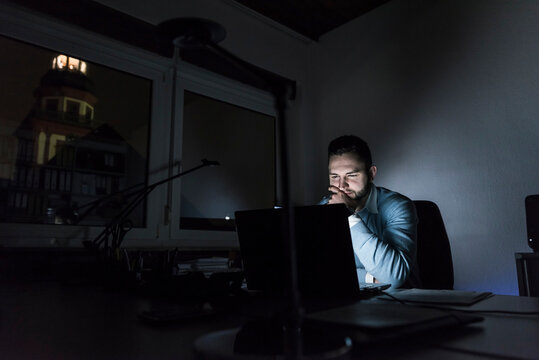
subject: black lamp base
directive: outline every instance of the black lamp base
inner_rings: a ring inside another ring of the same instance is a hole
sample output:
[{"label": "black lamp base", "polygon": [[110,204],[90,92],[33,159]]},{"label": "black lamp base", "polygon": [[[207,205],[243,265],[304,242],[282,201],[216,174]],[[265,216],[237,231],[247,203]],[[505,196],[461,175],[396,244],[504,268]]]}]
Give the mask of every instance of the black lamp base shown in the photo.
[{"label": "black lamp base", "polygon": [[[244,327],[213,332],[200,337],[195,342],[194,347],[198,359],[205,360],[249,360],[282,359],[286,358],[282,328],[277,329],[260,323],[256,325],[248,324]],[[301,359],[334,360],[340,360],[349,359],[352,347],[352,343],[349,338],[323,331],[311,329],[305,329],[301,335],[302,349],[303,349]]]}]

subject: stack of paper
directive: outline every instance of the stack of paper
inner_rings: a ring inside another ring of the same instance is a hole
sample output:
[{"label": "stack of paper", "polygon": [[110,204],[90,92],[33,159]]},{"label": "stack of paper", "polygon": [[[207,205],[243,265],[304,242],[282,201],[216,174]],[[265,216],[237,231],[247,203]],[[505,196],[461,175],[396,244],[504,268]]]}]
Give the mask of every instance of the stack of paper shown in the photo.
[{"label": "stack of paper", "polygon": [[228,258],[222,257],[212,257],[210,258],[203,258],[191,260],[178,264],[178,269],[180,273],[190,272],[194,271],[198,271],[202,272],[206,275],[210,275],[216,272],[225,272],[229,270],[228,262],[229,262]]}]

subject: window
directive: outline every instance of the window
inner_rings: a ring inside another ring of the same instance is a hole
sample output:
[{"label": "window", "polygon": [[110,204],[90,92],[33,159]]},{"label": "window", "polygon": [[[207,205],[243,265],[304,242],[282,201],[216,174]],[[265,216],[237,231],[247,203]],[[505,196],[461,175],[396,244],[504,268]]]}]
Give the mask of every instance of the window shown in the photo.
[{"label": "window", "polygon": [[93,109],[90,105],[86,104],[85,109],[84,116],[85,114],[85,119],[88,123],[89,122],[93,120]]},{"label": "window", "polygon": [[[269,94],[182,62],[175,80],[169,58],[165,58],[13,8],[6,7],[0,14],[0,46],[14,57],[0,57],[0,80],[6,89],[0,97],[0,190],[0,220],[3,230],[0,236],[0,246],[82,246],[82,240],[93,240],[113,216],[131,200],[125,196],[116,196],[95,207],[85,205],[115,192],[160,181],[200,163],[202,158],[221,161],[219,169],[206,168],[158,187],[129,216],[136,227],[128,233],[124,246],[237,247],[235,235],[223,217],[240,209],[272,206],[275,199],[275,141],[273,100]],[[248,167],[249,176],[260,181],[243,199],[223,185],[246,181],[241,167]],[[77,208],[84,219],[77,225],[59,224],[63,210]],[[227,209],[196,214],[192,211],[210,198],[217,204],[228,204]],[[246,149],[254,158],[242,164],[236,161]],[[218,227],[195,224],[206,219],[219,219]],[[202,184],[207,193],[193,197]],[[252,140],[259,132],[264,134],[259,142]],[[182,219],[196,219],[188,226]],[[213,116],[201,118],[202,111]],[[264,165],[258,168],[250,166],[258,163]],[[264,189],[257,195],[257,185]],[[32,94],[43,100],[36,102]]]},{"label": "window", "polygon": [[220,162],[221,166],[205,168],[175,180],[171,186],[168,203],[171,211],[171,222],[170,237],[164,244],[180,244],[187,247],[207,246],[216,247],[238,246],[234,231],[234,211],[239,210],[272,207],[275,203],[276,192],[275,127],[275,113],[272,96],[267,93],[203,71],[188,64],[182,62],[176,90],[177,111],[173,138],[174,162],[180,164],[183,171],[200,164],[203,158]]},{"label": "window", "polygon": [[[0,40],[0,46],[13,54],[24,54],[0,69],[0,78],[9,83],[20,82],[16,95],[30,105],[26,108],[20,108],[20,103],[9,100],[9,95],[2,99],[0,117],[8,121],[9,126],[0,125],[0,130],[4,137],[11,137],[10,143],[17,146],[8,151],[16,152],[16,158],[3,163],[15,168],[15,179],[6,181],[2,191],[6,195],[14,192],[15,197],[13,201],[1,205],[0,221],[22,223],[50,223],[53,212],[57,223],[63,222],[59,213],[68,209],[80,209],[84,215],[79,224],[92,225],[102,225],[110,221],[127,199],[114,199],[94,207],[87,206],[103,195],[108,195],[145,182],[147,171],[148,133],[150,117],[151,81],[90,62],[84,62],[66,55],[56,55],[53,51],[47,50],[2,36]],[[143,226],[145,222],[145,211],[143,203],[133,214],[131,219],[136,226]],[[81,109],[87,111],[94,106],[99,110],[96,117],[82,117]],[[51,93],[57,94],[57,98],[39,98]],[[45,70],[46,64],[50,64],[51,58],[55,60],[52,67]],[[82,63],[86,64],[84,73],[79,69]],[[58,107],[59,100],[65,102],[65,107]],[[139,131],[143,133],[134,138],[133,134]],[[44,70],[30,72],[28,68]],[[130,113],[124,110],[129,103]],[[32,101],[34,95],[38,97],[37,101]]]},{"label": "window", "polygon": [[65,104],[65,113],[76,116],[78,116],[80,111],[80,102],[72,100],[66,99]]}]

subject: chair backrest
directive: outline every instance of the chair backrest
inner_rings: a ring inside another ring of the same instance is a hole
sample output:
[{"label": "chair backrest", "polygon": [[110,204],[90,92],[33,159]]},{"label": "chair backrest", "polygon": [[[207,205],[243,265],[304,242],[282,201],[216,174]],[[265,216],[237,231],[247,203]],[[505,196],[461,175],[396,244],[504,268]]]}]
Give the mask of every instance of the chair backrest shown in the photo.
[{"label": "chair backrest", "polygon": [[539,252],[539,194],[532,195],[528,195],[525,199],[526,220],[528,240],[528,245],[532,248],[534,252]]},{"label": "chair backrest", "polygon": [[417,240],[417,259],[419,270],[419,276],[422,282],[422,287],[426,289],[453,289],[454,282],[453,265],[450,244],[439,208],[433,201],[415,200],[414,202],[418,217]]},{"label": "chair backrest", "polygon": [[515,253],[517,271],[517,275],[519,291],[519,295],[524,296],[539,296],[539,194],[528,195],[525,199],[526,220],[528,244],[534,253]]}]

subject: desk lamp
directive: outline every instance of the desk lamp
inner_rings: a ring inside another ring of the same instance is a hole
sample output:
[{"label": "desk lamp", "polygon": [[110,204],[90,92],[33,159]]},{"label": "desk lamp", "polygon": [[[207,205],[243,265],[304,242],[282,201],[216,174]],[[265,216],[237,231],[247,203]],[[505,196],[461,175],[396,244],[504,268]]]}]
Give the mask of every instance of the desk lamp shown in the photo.
[{"label": "desk lamp", "polygon": [[[124,199],[132,199],[113,219],[106,224],[104,230],[92,241],[84,241],[83,243],[86,248],[95,251],[103,250],[105,258],[110,258],[120,247],[127,232],[131,229],[132,225],[128,217],[135,208],[158,186],[169,182],[173,180],[205,167],[219,166],[220,162],[202,159],[201,164],[190,169],[149,185],[144,186],[144,183],[140,183],[120,191],[102,197],[96,200],[73,209],[63,209],[60,213],[62,223],[75,225],[81,221],[94,209],[102,203],[115,197],[120,196]],[[112,234],[111,245],[109,248],[109,238]],[[82,214],[78,214],[81,209],[86,209]]]},{"label": "desk lamp", "polygon": [[[294,219],[289,193],[289,177],[285,113],[287,102],[287,97],[293,94],[291,82],[243,60],[216,44],[225,38],[226,32],[221,25],[210,20],[197,18],[179,18],[166,21],[158,25],[162,35],[173,43],[175,65],[179,55],[186,50],[196,48],[206,49],[215,54],[224,62],[229,63],[258,83],[266,90],[273,95],[277,121],[278,141],[278,149],[280,169],[281,201],[283,207],[288,210],[282,224],[285,236],[285,257],[289,275],[287,287],[288,291],[288,310],[286,314],[282,334],[277,335],[283,338],[284,357],[288,359],[298,359],[303,357],[303,345],[301,332],[302,312],[298,287]],[[340,357],[350,350],[350,343],[343,338],[336,351],[332,349],[321,354],[317,354],[317,358]],[[235,340],[229,333],[221,332],[203,337],[199,343],[206,344],[207,340],[216,345]],[[212,349],[196,349],[203,354],[213,358]],[[244,358],[244,354],[237,354],[239,358]],[[175,73],[173,82],[175,86],[176,75]],[[229,356],[222,353],[223,357]]]}]

